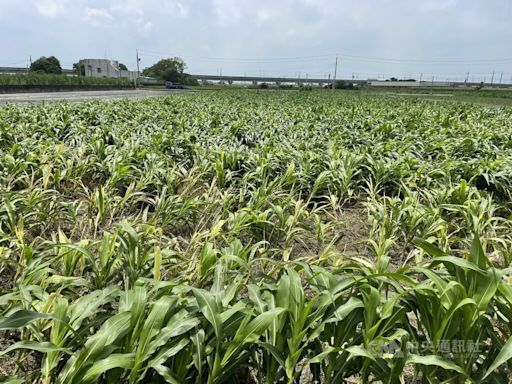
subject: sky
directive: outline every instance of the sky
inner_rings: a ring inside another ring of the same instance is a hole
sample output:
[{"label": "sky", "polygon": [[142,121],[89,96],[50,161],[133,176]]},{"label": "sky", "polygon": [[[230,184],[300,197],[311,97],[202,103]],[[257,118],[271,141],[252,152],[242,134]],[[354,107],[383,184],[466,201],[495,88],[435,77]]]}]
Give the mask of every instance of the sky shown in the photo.
[{"label": "sky", "polygon": [[254,75],[326,78],[334,72],[335,58],[339,58],[337,78],[406,78],[446,80],[490,80],[494,70],[494,81],[512,82],[512,0],[101,0],[0,0],[0,66],[27,66],[31,57],[56,55],[64,68],[71,68],[72,64],[82,58],[107,58],[119,61],[136,70],[136,50],[139,51],[141,70],[162,58],[177,56],[183,58],[192,74]]}]

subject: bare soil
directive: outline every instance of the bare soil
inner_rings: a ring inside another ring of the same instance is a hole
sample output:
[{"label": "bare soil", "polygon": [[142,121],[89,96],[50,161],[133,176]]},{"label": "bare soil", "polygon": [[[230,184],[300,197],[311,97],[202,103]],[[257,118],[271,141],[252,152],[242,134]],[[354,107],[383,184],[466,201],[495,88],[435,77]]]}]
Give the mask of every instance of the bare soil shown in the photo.
[{"label": "bare soil", "polygon": [[353,256],[365,256],[370,257],[371,255],[368,250],[366,243],[370,232],[371,226],[368,219],[368,215],[366,209],[361,207],[354,207],[352,208],[347,208],[343,210],[343,216],[344,228],[339,242],[337,248],[345,255],[350,257]]}]

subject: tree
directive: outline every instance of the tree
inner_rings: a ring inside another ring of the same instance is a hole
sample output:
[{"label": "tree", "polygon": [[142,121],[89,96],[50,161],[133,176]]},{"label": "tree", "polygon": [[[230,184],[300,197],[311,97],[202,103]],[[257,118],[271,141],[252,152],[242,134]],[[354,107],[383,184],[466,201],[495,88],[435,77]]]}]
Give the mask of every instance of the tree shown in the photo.
[{"label": "tree", "polygon": [[128,69],[126,65],[122,63],[119,63],[119,70],[127,71]]},{"label": "tree", "polygon": [[152,77],[159,79],[159,80],[170,81],[178,83],[182,82],[184,78],[184,72],[186,65],[184,61],[181,58],[175,57],[174,58],[162,59],[152,66],[143,70],[142,75]]},{"label": "tree", "polygon": [[175,57],[174,58],[162,59],[152,66],[143,70],[142,75],[156,78],[160,80],[169,81],[182,84],[194,86],[199,84],[197,80],[189,74],[185,73],[186,65],[184,61],[181,58]]},{"label": "tree", "polygon": [[62,69],[59,61],[56,57],[52,56],[48,57],[43,56],[31,63],[30,70],[32,72],[44,73],[49,74],[62,74]]},{"label": "tree", "polygon": [[193,86],[199,86],[199,81],[195,78],[189,74],[185,73],[184,72],[181,82],[186,85]]},{"label": "tree", "polygon": [[73,73],[78,75],[81,76],[85,76],[85,65],[81,64],[81,62],[78,62],[73,64]]}]

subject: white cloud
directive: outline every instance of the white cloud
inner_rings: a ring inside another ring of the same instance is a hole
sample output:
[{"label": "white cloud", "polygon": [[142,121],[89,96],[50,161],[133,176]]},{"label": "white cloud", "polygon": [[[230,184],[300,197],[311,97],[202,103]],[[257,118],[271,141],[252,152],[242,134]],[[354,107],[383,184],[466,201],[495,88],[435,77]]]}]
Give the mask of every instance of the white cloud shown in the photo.
[{"label": "white cloud", "polygon": [[54,18],[65,13],[66,11],[66,7],[70,1],[66,0],[32,0],[32,4],[40,14],[46,17]]},{"label": "white cloud", "polygon": [[177,17],[184,18],[188,16],[189,14],[189,8],[180,2],[178,1],[168,1],[164,2],[163,6],[167,11],[167,13],[172,17]]},{"label": "white cloud", "polygon": [[[192,72],[216,73],[222,68],[223,73],[242,74],[321,74],[332,72],[335,53],[340,53],[341,64],[338,69],[343,76],[355,73],[402,75],[409,73],[489,73],[493,71],[511,73],[510,65],[484,64],[443,65],[437,64],[399,63],[351,58],[346,55],[370,57],[411,59],[448,58],[505,58],[512,35],[510,24],[512,4],[509,0],[339,0],[55,0],[0,0],[0,33],[4,38],[2,46],[6,64],[34,56],[55,54],[66,66],[80,57],[104,57],[105,53],[133,68],[135,64],[134,53],[137,47],[141,53],[143,66],[150,65],[163,56],[183,56]],[[197,58],[278,58],[316,55],[320,58],[300,61],[274,61],[206,60]]]},{"label": "white cloud", "polygon": [[420,8],[422,11],[427,13],[432,12],[442,12],[448,10],[448,9],[453,7],[457,4],[457,0],[425,0],[421,2]]},{"label": "white cloud", "polygon": [[213,22],[219,25],[224,26],[233,25],[239,23],[244,17],[243,2],[235,0],[213,0],[213,4],[215,12]]},{"label": "white cloud", "polygon": [[153,22],[149,21],[145,21],[142,19],[138,19],[132,21],[135,25],[137,29],[138,33],[144,36],[148,36],[149,33],[153,27]]},{"label": "white cloud", "polygon": [[85,20],[91,23],[94,27],[105,26],[109,26],[115,20],[108,10],[100,8],[91,8],[87,7],[85,10]]}]

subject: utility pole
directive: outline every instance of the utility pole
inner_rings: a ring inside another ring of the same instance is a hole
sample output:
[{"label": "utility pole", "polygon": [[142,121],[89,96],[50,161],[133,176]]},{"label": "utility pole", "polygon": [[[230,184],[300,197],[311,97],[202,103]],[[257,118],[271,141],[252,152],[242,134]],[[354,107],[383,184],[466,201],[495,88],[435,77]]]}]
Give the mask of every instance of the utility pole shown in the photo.
[{"label": "utility pole", "polygon": [[465,80],[466,85],[468,81],[469,79],[469,74],[471,73],[467,72]]},{"label": "utility pole", "polygon": [[420,76],[420,86],[422,81],[423,75],[423,73],[421,73]]},{"label": "utility pole", "polygon": [[140,59],[138,53],[138,49],[136,49],[136,57],[137,71],[137,75],[135,81],[135,87],[137,87],[138,79],[140,75],[140,69],[139,65]]},{"label": "utility pole", "polygon": [[499,88],[501,88],[502,80],[503,76],[503,72],[501,72],[499,83]]},{"label": "utility pole", "polygon": [[494,70],[492,73],[491,81],[491,85],[490,83],[491,89],[493,87],[493,83],[495,72]]},{"label": "utility pole", "polygon": [[332,89],[334,92],[335,86],[336,77],[337,73],[338,57],[339,56],[336,56],[335,64],[335,68],[333,78]]}]

